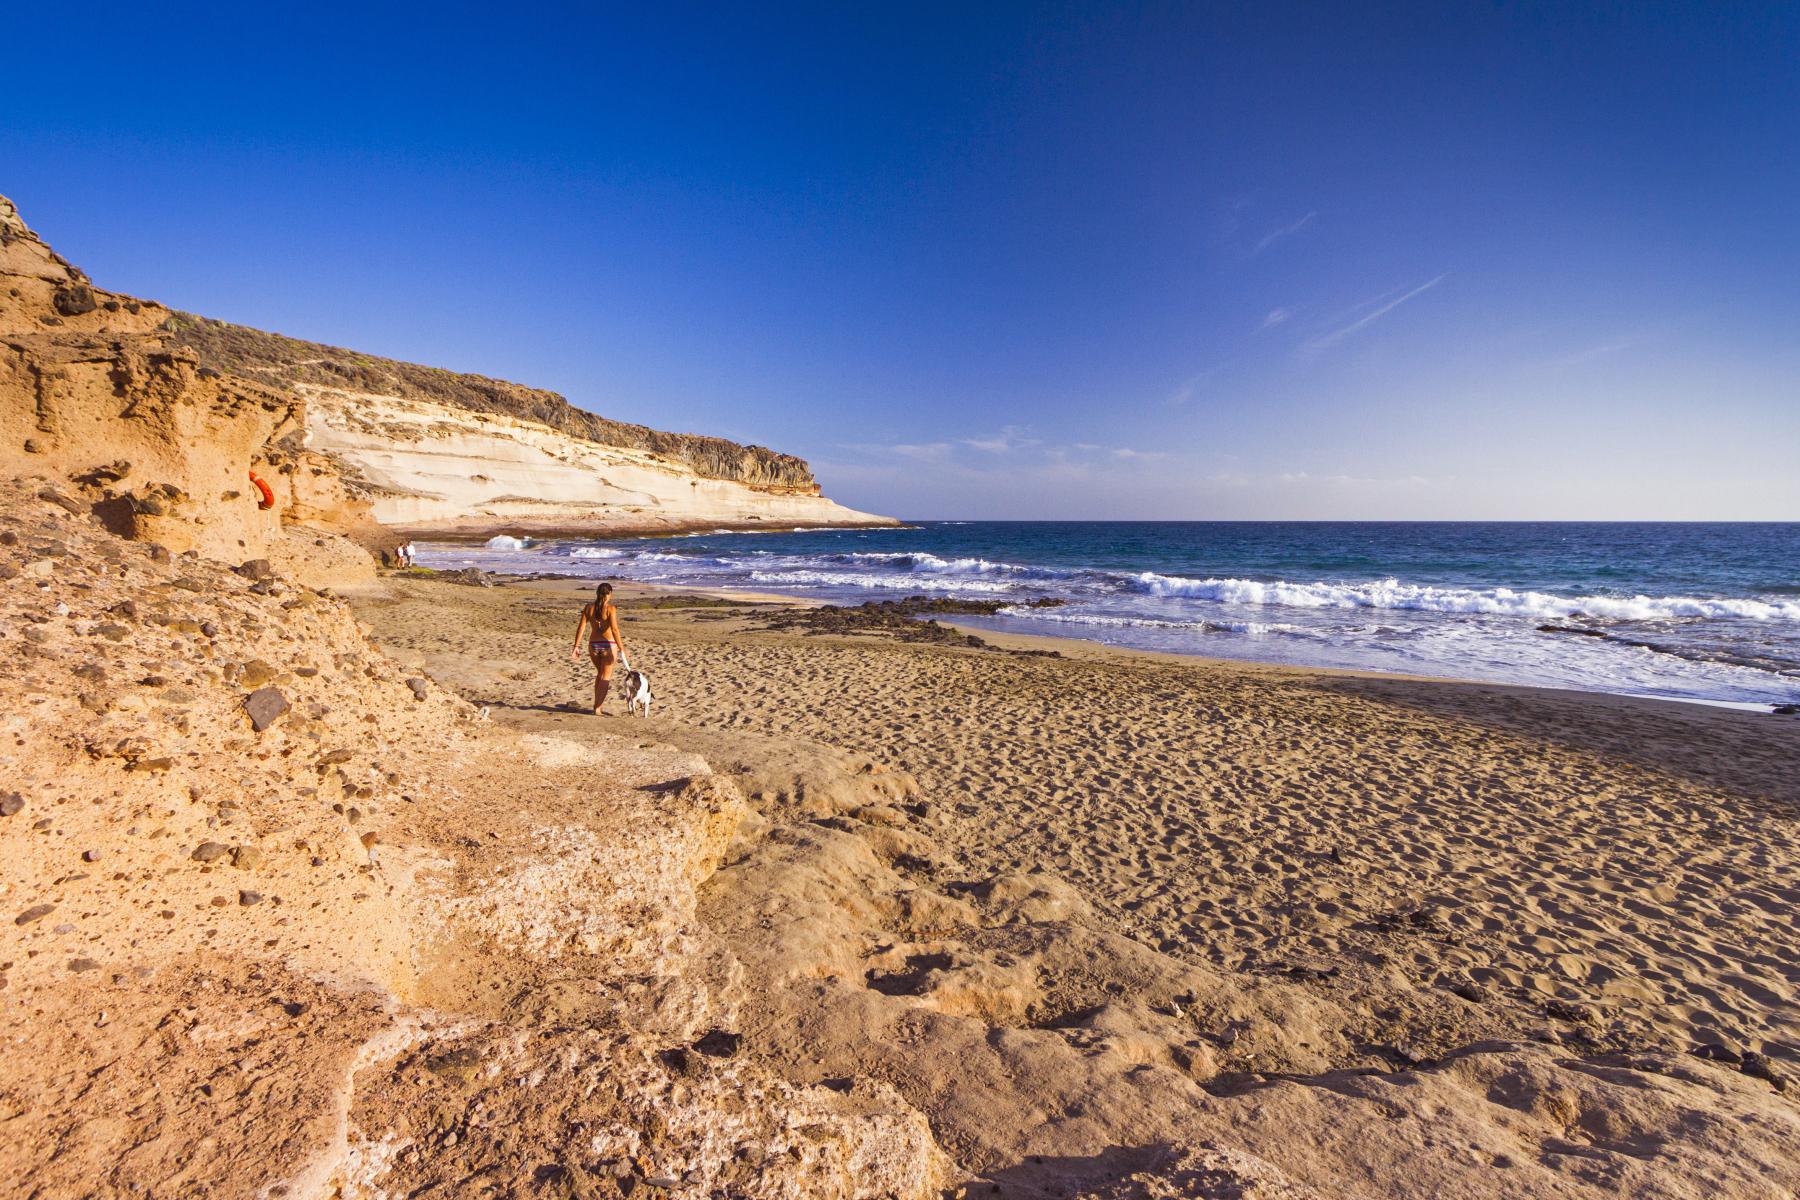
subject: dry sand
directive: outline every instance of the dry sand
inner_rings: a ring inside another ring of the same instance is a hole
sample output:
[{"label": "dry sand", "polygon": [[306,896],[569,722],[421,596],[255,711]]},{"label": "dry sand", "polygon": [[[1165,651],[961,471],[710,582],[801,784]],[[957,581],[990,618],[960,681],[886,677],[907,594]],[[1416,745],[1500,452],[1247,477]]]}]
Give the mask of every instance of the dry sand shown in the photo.
[{"label": "dry sand", "polygon": [[1794,935],[1800,722],[1735,711],[1530,689],[1259,667],[1056,644],[1066,658],[765,630],[762,609],[622,592],[624,632],[636,663],[653,673],[659,710],[648,722],[577,712],[590,671],[567,660],[579,586],[551,581],[489,591],[392,578],[361,607],[386,649],[517,727],[569,736],[625,734],[694,751],[739,781],[755,809],[701,895],[700,914],[748,971],[748,1042],[793,1080],[875,1075],[920,1108],[957,1164],[1015,1195],[1282,1195],[1309,1187],[1333,1195],[1786,1195],[1800,1182],[1800,1112],[1786,1078],[1800,1066],[1800,942]]}]

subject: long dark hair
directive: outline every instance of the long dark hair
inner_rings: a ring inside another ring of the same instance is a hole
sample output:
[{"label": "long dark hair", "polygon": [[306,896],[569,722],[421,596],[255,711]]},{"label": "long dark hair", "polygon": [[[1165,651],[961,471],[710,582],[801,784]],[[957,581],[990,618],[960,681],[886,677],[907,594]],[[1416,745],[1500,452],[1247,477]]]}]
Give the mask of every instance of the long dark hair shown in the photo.
[{"label": "long dark hair", "polygon": [[614,589],[610,582],[602,582],[596,587],[594,604],[598,608],[602,608],[610,601],[610,597]]}]

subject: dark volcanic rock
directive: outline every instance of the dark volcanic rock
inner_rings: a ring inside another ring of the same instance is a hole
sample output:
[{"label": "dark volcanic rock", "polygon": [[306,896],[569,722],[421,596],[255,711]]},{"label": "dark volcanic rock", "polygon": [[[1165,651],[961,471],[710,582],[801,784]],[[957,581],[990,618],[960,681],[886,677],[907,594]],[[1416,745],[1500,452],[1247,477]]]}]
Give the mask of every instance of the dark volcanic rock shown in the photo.
[{"label": "dark volcanic rock", "polygon": [[261,732],[290,709],[290,704],[282,692],[275,687],[263,687],[246,696],[243,704],[244,710],[250,718],[254,731]]},{"label": "dark volcanic rock", "polygon": [[53,306],[58,313],[66,317],[78,316],[94,311],[98,305],[91,286],[85,283],[71,282],[57,288],[53,297]]}]

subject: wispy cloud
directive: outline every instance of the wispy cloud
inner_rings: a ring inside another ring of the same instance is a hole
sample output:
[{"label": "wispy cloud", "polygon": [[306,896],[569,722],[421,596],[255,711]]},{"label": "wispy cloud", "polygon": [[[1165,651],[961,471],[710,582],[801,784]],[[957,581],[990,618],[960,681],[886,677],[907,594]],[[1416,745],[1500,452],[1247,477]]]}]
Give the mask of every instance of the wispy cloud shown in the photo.
[{"label": "wispy cloud", "polygon": [[1266,314],[1258,328],[1258,333],[1275,327],[1289,320],[1293,315],[1293,311],[1285,307],[1277,307],[1272,309]]},{"label": "wispy cloud", "polygon": [[1273,477],[1281,484],[1305,484],[1357,488],[1414,488],[1428,486],[1432,482],[1429,478],[1415,474],[1395,477],[1380,477],[1360,476],[1342,472],[1322,475],[1304,471],[1292,472],[1283,472]]},{"label": "wispy cloud", "polygon": [[1613,340],[1590,346],[1552,360],[1547,365],[1553,370],[1560,371],[1594,359],[1614,354],[1642,344],[1649,339],[1644,335],[1637,335]]},{"label": "wispy cloud", "polygon": [[1308,227],[1318,216],[1317,211],[1309,211],[1305,215],[1286,225],[1269,232],[1256,242],[1251,251],[1252,256],[1259,254],[1282,240],[1300,232]]},{"label": "wispy cloud", "polygon": [[1201,388],[1214,374],[1214,370],[1209,368],[1187,378],[1168,395],[1165,402],[1167,406],[1172,408],[1184,406],[1193,400]]},{"label": "wispy cloud", "polygon": [[1088,470],[1100,463],[1156,460],[1171,457],[1167,452],[1088,442],[1052,444],[1031,436],[1022,426],[1006,426],[1000,433],[925,443],[840,443],[838,449],[851,453],[868,467],[897,466],[901,463],[926,464],[950,473],[976,475],[996,470],[992,457],[1007,456],[1010,460],[1002,469],[1028,471],[1057,465]]},{"label": "wispy cloud", "polygon": [[[1448,276],[1447,272],[1394,297],[1392,292],[1383,294],[1392,297],[1353,321],[1309,340],[1302,347],[1303,352],[1308,355],[1317,353],[1366,328],[1397,308],[1438,285]],[[1366,301],[1357,308],[1365,307],[1374,301]]]},{"label": "wispy cloud", "polygon": [[1005,454],[1041,444],[1040,440],[1026,436],[1023,427],[1010,425],[1003,427],[999,433],[959,439],[960,444],[991,454]]},{"label": "wispy cloud", "polygon": [[935,462],[944,460],[953,448],[947,441],[922,444],[895,444],[885,448],[894,454],[914,460]]}]

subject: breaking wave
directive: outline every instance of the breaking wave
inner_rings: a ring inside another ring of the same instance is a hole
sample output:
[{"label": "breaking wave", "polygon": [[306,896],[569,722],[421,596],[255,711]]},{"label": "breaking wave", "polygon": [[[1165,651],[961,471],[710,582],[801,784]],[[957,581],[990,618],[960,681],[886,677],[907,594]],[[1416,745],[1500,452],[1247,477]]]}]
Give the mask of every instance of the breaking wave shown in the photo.
[{"label": "breaking wave", "polygon": [[1451,613],[1497,614],[1536,618],[1587,616],[1604,620],[1625,621],[1683,618],[1729,618],[1800,621],[1800,602],[1685,597],[1561,596],[1538,591],[1518,591],[1508,588],[1481,589],[1443,588],[1403,583],[1394,579],[1357,584],[1270,582],[1231,578],[1197,579],[1143,572],[1128,577],[1135,589],[1150,595],[1218,601],[1222,603],[1310,608],[1379,609]]}]

